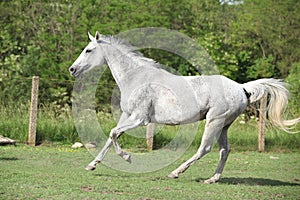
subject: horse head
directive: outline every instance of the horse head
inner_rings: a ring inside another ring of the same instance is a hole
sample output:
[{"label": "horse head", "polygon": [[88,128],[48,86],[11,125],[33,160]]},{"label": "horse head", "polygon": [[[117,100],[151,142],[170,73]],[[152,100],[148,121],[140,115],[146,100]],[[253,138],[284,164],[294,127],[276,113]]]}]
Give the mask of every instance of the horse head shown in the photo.
[{"label": "horse head", "polygon": [[94,38],[89,32],[88,34],[90,41],[89,43],[84,49],[69,69],[71,76],[76,77],[80,76],[81,74],[86,72],[92,69],[97,66],[99,66],[105,63],[105,54],[103,48],[101,47],[101,43],[105,41],[101,38],[101,34],[97,31]]}]

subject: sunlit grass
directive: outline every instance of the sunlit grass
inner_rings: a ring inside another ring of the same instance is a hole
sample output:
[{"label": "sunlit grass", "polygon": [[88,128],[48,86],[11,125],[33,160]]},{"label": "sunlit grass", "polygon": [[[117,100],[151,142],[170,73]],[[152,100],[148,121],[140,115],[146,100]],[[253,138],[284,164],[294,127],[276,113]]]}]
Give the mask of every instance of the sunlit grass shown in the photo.
[{"label": "sunlit grass", "polygon": [[[38,113],[37,134],[37,143],[59,142],[68,144],[81,140],[75,128],[71,109],[69,106],[61,107],[54,105],[40,105]],[[27,141],[29,117],[29,103],[27,104],[12,104],[9,106],[0,105],[0,134],[11,138],[23,143]],[[241,150],[257,150],[257,137],[258,133],[257,128],[257,119],[251,119],[244,123],[243,117],[239,117],[234,123],[229,130],[228,137],[232,149]],[[266,139],[266,150],[272,151],[277,149],[298,150],[300,149],[300,134],[288,134],[268,124],[267,126]],[[146,127],[145,127],[127,132],[118,139],[123,148],[145,150],[146,146],[145,137]],[[178,134],[179,126],[168,126],[156,125],[154,140],[155,142],[154,147],[158,149],[166,145]],[[115,126],[117,122],[111,114],[102,112],[98,112],[97,115],[99,123],[104,133],[108,136],[111,129]],[[200,145],[201,139],[206,121],[201,121],[198,126],[194,126],[199,130],[191,145],[196,148]],[[189,136],[190,132],[188,129],[183,135]]]},{"label": "sunlit grass", "polygon": [[[229,157],[221,180],[218,184],[208,185],[202,182],[213,174],[218,162],[219,153],[214,151],[193,165],[178,179],[168,179],[166,175],[190,157],[194,152],[189,150],[180,158],[169,166],[151,173],[128,173],[114,170],[100,163],[94,172],[89,172],[83,169],[93,158],[85,149],[72,149],[66,145],[30,147],[23,145],[0,147],[0,172],[0,191],[1,199],[125,199],[299,199],[300,195],[299,172],[300,161],[299,152],[285,153],[260,153],[247,151],[243,152],[232,152]],[[128,165],[125,161],[120,160],[124,165]]]},{"label": "sunlit grass", "polygon": [[[47,141],[65,142],[70,143],[79,140],[78,136],[76,132],[73,124],[73,120],[69,112],[66,111],[61,113],[57,112],[56,111],[54,106],[44,106],[40,105],[38,110],[37,127],[36,133],[37,137],[37,144]],[[0,126],[1,134],[22,143],[27,142],[28,131],[29,123],[29,103],[25,104],[11,105],[7,106],[0,105],[1,112],[0,113]]]}]

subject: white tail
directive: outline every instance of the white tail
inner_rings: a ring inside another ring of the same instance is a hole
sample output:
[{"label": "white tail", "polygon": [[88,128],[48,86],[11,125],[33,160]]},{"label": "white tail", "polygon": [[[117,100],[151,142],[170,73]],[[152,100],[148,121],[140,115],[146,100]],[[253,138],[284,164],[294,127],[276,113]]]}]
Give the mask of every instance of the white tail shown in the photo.
[{"label": "white tail", "polygon": [[289,120],[283,120],[283,114],[286,108],[288,101],[289,93],[285,86],[285,84],[282,80],[274,79],[261,79],[253,81],[249,82],[242,85],[245,90],[249,93],[250,97],[249,99],[251,103],[255,102],[261,99],[265,95],[270,95],[267,111],[268,111],[268,116],[271,123],[285,131],[289,133],[296,133],[289,130],[295,125],[300,122],[300,118]]}]

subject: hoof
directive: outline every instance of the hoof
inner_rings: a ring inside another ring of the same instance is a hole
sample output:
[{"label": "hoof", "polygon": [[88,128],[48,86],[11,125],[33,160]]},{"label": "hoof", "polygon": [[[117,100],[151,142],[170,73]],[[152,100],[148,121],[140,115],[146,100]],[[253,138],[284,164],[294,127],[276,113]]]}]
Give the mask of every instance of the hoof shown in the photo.
[{"label": "hoof", "polygon": [[128,153],[127,155],[124,155],[123,158],[124,160],[131,164],[132,162],[131,157]]},{"label": "hoof", "polygon": [[207,180],[205,180],[204,183],[206,184],[210,184],[215,183],[209,179]]},{"label": "hoof", "polygon": [[96,167],[92,165],[88,165],[85,169],[88,171],[92,171],[96,169]]},{"label": "hoof", "polygon": [[220,180],[221,174],[215,174],[214,176],[209,179],[205,180],[204,183],[207,184],[211,184],[216,183]]},{"label": "hoof", "polygon": [[205,180],[204,183],[206,184],[210,184],[217,183],[217,181],[208,179],[209,180]]},{"label": "hoof", "polygon": [[177,177],[179,176],[172,173],[171,172],[168,176],[168,178],[175,179],[179,178]]}]

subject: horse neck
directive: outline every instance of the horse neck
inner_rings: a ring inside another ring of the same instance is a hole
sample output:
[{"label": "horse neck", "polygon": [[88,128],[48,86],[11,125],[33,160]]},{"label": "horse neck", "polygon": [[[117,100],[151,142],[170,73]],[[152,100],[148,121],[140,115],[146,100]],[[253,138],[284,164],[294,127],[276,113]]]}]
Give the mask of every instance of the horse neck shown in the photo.
[{"label": "horse neck", "polygon": [[111,45],[107,45],[109,46],[105,48],[105,54],[107,65],[108,65],[115,80],[121,90],[132,80],[133,80],[135,76],[141,76],[141,73],[145,70],[140,70],[143,65],[146,65],[142,61],[135,57],[132,52],[123,52],[118,48]]}]

